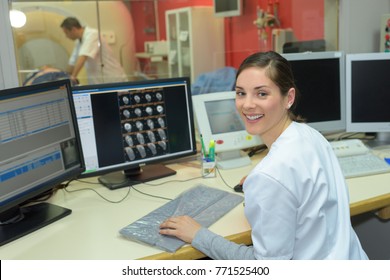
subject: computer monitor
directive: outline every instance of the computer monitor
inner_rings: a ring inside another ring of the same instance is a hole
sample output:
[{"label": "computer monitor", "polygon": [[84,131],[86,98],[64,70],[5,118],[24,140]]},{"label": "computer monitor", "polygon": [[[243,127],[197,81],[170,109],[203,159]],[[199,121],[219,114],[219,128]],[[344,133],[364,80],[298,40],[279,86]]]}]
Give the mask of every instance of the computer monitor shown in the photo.
[{"label": "computer monitor", "polygon": [[28,202],[44,194],[63,182],[76,178],[85,170],[71,92],[69,80],[62,80],[53,82],[2,90],[0,92],[0,223],[0,245],[10,242],[70,214],[72,210],[52,204],[46,203],[32,204]]},{"label": "computer monitor", "polygon": [[242,0],[213,0],[214,4],[213,6],[214,8],[214,15],[217,17],[225,17],[240,16],[242,13]]},{"label": "computer monitor", "polygon": [[287,42],[283,45],[283,49],[282,52],[285,53],[292,53],[313,52],[325,52],[326,50],[326,44],[325,40],[321,39],[317,39],[319,40],[298,41]]},{"label": "computer monitor", "polygon": [[347,132],[371,132],[378,133],[379,140],[390,141],[390,80],[389,76],[390,62],[390,53],[360,53],[356,54],[346,54],[346,84],[347,106]]},{"label": "computer monitor", "polygon": [[249,157],[241,150],[263,144],[258,136],[248,134],[245,129],[245,125],[236,109],[235,102],[236,93],[233,91],[223,92],[211,93],[193,96],[193,103],[195,115],[197,122],[197,127],[203,140],[206,152],[208,152],[210,140],[215,141],[215,150],[217,157],[217,166],[222,169],[228,169],[235,168],[251,164]]},{"label": "computer monitor", "polygon": [[99,182],[111,189],[115,189],[176,174],[175,171],[163,165],[164,162],[196,154],[196,147],[190,84],[189,78],[171,78],[165,79],[147,80],[73,87],[73,95],[86,165],[86,170],[81,177],[100,175]]},{"label": "computer monitor", "polygon": [[341,52],[317,52],[313,53],[282,54],[290,62],[296,85],[301,95],[301,99],[297,104],[295,113],[303,117],[310,126],[325,134],[340,131],[344,131],[346,127],[346,112],[345,104],[346,100],[345,93],[345,55]]}]

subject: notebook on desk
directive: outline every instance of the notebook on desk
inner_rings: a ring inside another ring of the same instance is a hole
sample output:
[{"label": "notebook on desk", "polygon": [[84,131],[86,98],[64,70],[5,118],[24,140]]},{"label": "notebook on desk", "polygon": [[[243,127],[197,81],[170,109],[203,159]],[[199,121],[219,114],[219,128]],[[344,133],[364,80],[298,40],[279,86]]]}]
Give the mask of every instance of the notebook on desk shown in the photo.
[{"label": "notebook on desk", "polygon": [[189,215],[204,227],[208,227],[219,219],[236,206],[243,201],[243,196],[203,185],[200,184],[184,192],[176,198],[160,207],[138,220],[121,229],[120,234],[131,240],[148,244],[169,252],[174,252],[186,243],[176,237],[166,236],[159,234],[159,225],[169,217],[174,216]]}]

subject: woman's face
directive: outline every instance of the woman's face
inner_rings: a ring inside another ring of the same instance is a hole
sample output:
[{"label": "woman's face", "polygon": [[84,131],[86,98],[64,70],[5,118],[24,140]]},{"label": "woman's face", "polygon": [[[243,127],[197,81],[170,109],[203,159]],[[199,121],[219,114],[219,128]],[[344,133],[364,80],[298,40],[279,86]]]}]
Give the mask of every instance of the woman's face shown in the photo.
[{"label": "woman's face", "polygon": [[291,121],[288,115],[288,110],[294,100],[295,92],[292,87],[287,96],[282,96],[279,87],[270,79],[265,75],[265,69],[255,67],[251,67],[242,71],[237,78],[236,83],[236,108],[244,122],[248,133],[254,135],[259,135],[268,147],[281,134]]}]

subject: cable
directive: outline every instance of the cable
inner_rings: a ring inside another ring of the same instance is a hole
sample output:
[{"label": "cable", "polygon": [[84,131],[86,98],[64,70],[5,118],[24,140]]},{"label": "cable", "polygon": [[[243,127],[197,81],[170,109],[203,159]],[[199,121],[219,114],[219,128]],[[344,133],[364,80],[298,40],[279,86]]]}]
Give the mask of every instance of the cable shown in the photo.
[{"label": "cable", "polygon": [[144,195],[149,196],[155,198],[163,199],[166,200],[170,201],[174,199],[170,198],[168,198],[160,196],[154,195],[149,194],[141,191],[137,189],[133,186],[132,188],[136,191]]},{"label": "cable", "polygon": [[[97,195],[106,201],[112,203],[119,203],[123,201],[127,198],[130,193],[130,190],[133,189],[138,192],[146,196],[157,198],[165,200],[172,200],[172,198],[169,198],[146,193],[141,191],[133,186],[134,185],[129,185],[128,187],[128,191],[125,196],[121,199],[117,201],[113,201],[108,199],[102,195],[94,189],[90,188],[84,188],[76,190],[68,190],[67,187],[69,185],[70,181],[64,186],[66,187],[63,187],[66,192],[70,193],[74,192],[87,190],[95,192]],[[158,186],[169,183],[176,182],[186,182],[197,179],[202,178],[202,176],[198,176],[200,177],[194,177],[189,179],[183,180],[172,180],[164,182],[157,184],[153,184],[145,182],[137,181],[133,182],[140,183],[150,186]],[[98,182],[91,182],[80,180],[78,179],[77,181],[88,184],[95,184],[102,185]]]},{"label": "cable", "polygon": [[[68,187],[70,183],[74,180],[87,184],[95,184],[102,185],[98,182],[93,182],[85,181],[78,179],[71,179],[66,183],[59,186],[57,190],[60,189],[64,189],[66,192],[71,193],[82,191],[91,191],[96,193],[100,197],[104,200],[110,203],[120,203],[124,201],[129,195],[132,189],[143,195],[155,198],[171,201],[173,199],[161,196],[150,194],[139,190],[132,185],[128,185],[128,190],[124,197],[116,201],[111,200],[105,197],[93,188],[85,188],[74,190],[69,190]],[[183,180],[171,180],[156,184],[148,183],[149,182],[134,181],[134,182],[143,184],[149,186],[153,186],[153,187],[175,182],[183,183],[202,178],[204,177],[202,176],[195,177]],[[223,177],[218,167],[215,167],[221,179],[225,185],[232,190],[235,189],[229,185]]]},{"label": "cable", "polygon": [[[110,203],[114,203],[114,204],[123,202],[129,195],[130,194],[131,186],[128,187],[128,190],[124,197],[116,201],[112,200],[109,199],[100,194],[99,192],[94,189],[90,188],[85,188],[74,190],[68,190],[67,188],[70,182],[70,180],[63,189],[67,192],[70,193],[72,193],[81,191],[85,191],[87,190],[91,191],[95,193],[104,200]],[[98,183],[82,181],[80,180],[76,180],[78,181],[91,184],[98,184]]]},{"label": "cable", "polygon": [[70,182],[74,180],[74,178],[72,178],[66,183],[57,185],[50,189],[38,195],[27,200],[20,205],[24,205],[22,206],[32,203],[37,203],[41,202],[46,201],[52,197],[57,191],[66,187]]},{"label": "cable", "polygon": [[260,153],[267,149],[267,146],[263,144],[258,146],[257,146],[253,148],[248,152],[248,156],[251,157],[257,153]]},{"label": "cable", "polygon": [[199,177],[195,177],[183,180],[171,180],[156,184],[153,184],[148,182],[138,181],[134,180],[133,182],[143,184],[150,186],[158,186],[163,185],[168,183],[177,182],[181,183],[182,182],[186,182],[197,179],[203,178],[203,176],[197,176]]},{"label": "cable", "polygon": [[232,190],[234,190],[234,187],[230,186],[225,180],[222,175],[218,167],[216,167],[216,169],[221,179],[226,186]]}]

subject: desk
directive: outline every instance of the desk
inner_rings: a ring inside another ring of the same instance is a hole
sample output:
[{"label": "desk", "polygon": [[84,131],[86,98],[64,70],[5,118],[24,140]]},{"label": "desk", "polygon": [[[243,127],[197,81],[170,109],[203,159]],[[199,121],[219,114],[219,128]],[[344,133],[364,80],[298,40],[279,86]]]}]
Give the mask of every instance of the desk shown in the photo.
[{"label": "desk", "polygon": [[[173,254],[165,252],[153,247],[128,240],[119,234],[119,230],[160,206],[164,204],[166,200],[147,196],[132,190],[122,203],[109,203],[91,191],[86,190],[68,193],[64,190],[60,190],[50,199],[52,203],[73,209],[72,214],[56,222],[6,245],[0,247],[0,259],[136,259],[197,259],[205,256],[190,246],[185,246]],[[200,170],[198,162],[175,163],[168,166],[177,171],[176,175],[151,182],[153,186],[144,184],[136,185],[137,189],[150,194],[173,198],[198,183],[202,183],[232,192],[223,182],[221,176],[231,186],[235,185],[243,175],[247,174],[261,158],[253,160],[252,165],[232,170],[221,170],[216,178],[200,179]],[[351,216],[374,210],[390,205],[390,174],[384,174],[347,180],[350,194],[351,208]],[[239,243],[251,244],[250,227],[244,216],[244,207],[240,204],[211,226],[211,230]],[[100,185],[76,181],[70,184],[68,190],[79,190],[85,188],[92,188],[108,199],[118,201],[127,195],[128,188],[111,191]],[[171,180],[186,180],[191,178],[198,178],[184,182],[179,182]],[[97,182],[97,178],[89,178],[88,182]]]}]

